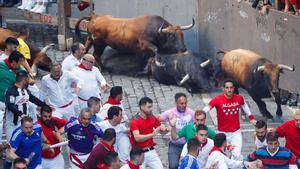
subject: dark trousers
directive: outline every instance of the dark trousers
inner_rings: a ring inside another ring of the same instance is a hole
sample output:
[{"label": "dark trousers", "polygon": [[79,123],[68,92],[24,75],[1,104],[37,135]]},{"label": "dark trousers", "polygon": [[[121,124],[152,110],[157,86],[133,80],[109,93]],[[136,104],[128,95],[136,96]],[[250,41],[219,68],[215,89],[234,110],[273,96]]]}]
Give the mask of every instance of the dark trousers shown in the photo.
[{"label": "dark trousers", "polygon": [[169,169],[178,169],[179,165],[179,161],[181,152],[184,145],[180,144],[175,144],[170,141],[169,143],[168,152]]}]

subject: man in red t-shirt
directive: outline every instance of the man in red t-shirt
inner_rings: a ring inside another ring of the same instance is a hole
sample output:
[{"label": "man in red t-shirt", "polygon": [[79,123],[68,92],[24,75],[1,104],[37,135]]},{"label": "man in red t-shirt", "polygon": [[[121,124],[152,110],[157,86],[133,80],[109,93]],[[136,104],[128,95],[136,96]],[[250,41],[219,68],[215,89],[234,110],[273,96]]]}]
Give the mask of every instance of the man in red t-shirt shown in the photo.
[{"label": "man in red t-shirt", "polygon": [[290,120],[284,123],[276,128],[276,133],[281,137],[285,137],[286,141],[286,143],[285,147],[286,147],[291,150],[291,152],[297,156],[299,159],[300,157],[300,118],[300,111],[297,111],[294,116],[294,120]]},{"label": "man in red t-shirt", "polygon": [[239,110],[242,108],[244,112],[248,115],[250,122],[255,126],[256,121],[250,111],[248,105],[244,102],[244,98],[238,94],[234,94],[235,89],[234,84],[232,80],[225,80],[223,87],[223,93],[217,96],[210,101],[208,105],[203,110],[207,113],[213,108],[215,107],[217,111],[217,119],[218,123],[217,126],[219,131],[226,134],[227,139],[228,143],[235,147],[233,148],[232,154],[235,159],[242,159],[241,155],[242,141],[242,135],[240,129],[239,114]]},{"label": "man in red t-shirt", "polygon": [[[46,105],[41,108],[40,115],[41,117],[38,119],[37,123],[41,125],[42,129],[43,132],[46,138],[46,143],[50,145],[56,144],[63,141],[62,135],[65,123],[67,122],[63,119],[61,119],[56,117],[52,117],[52,108],[47,105]],[[64,160],[60,150],[60,147],[55,147],[57,148],[42,151],[42,168],[45,169],[64,169]]]},{"label": "man in red t-shirt", "polygon": [[145,97],[141,99],[140,98],[139,104],[140,112],[131,119],[130,124],[130,132],[131,136],[130,137],[132,145],[132,147],[142,148],[144,152],[144,161],[143,165],[144,169],[146,165],[153,169],[163,169],[163,166],[161,161],[157,153],[154,148],[155,144],[153,140],[153,137],[159,133],[157,132],[161,132],[163,134],[167,132],[167,131],[166,127],[162,124],[160,123],[159,119],[152,114],[152,106],[153,102],[149,97]]}]

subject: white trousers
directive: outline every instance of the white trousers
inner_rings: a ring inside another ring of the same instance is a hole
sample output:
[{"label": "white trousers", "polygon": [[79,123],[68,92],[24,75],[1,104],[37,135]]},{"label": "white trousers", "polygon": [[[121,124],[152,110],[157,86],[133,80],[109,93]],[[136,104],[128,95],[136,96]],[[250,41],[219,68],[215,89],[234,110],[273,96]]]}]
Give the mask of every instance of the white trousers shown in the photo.
[{"label": "white trousers", "polygon": [[[87,160],[90,154],[89,152],[89,154],[77,156],[78,159],[83,163]],[[74,159],[71,160],[70,158],[70,163],[71,169],[81,169],[74,164],[74,163],[78,164],[77,163]]]},{"label": "white trousers", "polygon": [[42,158],[42,168],[45,169],[64,169],[64,160],[62,155],[61,153],[59,154],[54,158],[52,159]]},{"label": "white trousers", "polygon": [[[4,102],[0,102],[0,143],[2,143],[3,128],[4,119],[5,109],[5,103]],[[7,140],[9,141],[8,138]]]},{"label": "white trousers", "polygon": [[[19,120],[17,125],[14,125],[13,121],[7,118],[6,119],[5,125],[6,131],[6,136],[7,142],[9,142],[12,136],[14,130],[19,127],[21,123],[20,122]],[[10,112],[9,112],[7,113],[12,113]]]},{"label": "white trousers", "polygon": [[55,111],[51,114],[54,116],[60,118],[64,118],[64,119],[68,120],[72,117],[77,117],[75,113],[74,102],[72,102],[72,104],[64,108],[59,108],[55,107]]},{"label": "white trousers", "polygon": [[242,144],[242,134],[240,130],[240,129],[234,132],[221,132],[224,133],[226,135],[227,143],[233,146],[234,146],[234,148],[232,152],[231,151],[233,158],[233,159],[238,160],[242,160],[243,158],[241,154]]},{"label": "white trousers", "polygon": [[122,135],[119,137],[117,137],[117,142],[116,140],[115,148],[118,154],[119,158],[122,162],[127,163],[128,160],[130,160],[130,155],[131,145],[129,139],[127,135]]},{"label": "white trousers", "polygon": [[149,151],[144,153],[144,161],[142,165],[142,167],[146,168],[146,166],[148,166],[153,169],[163,169],[163,166],[161,161],[156,151],[157,150],[151,150]]},{"label": "white trousers", "polygon": [[80,110],[81,110],[88,107],[87,105],[87,101],[82,100],[78,98],[78,102]]}]

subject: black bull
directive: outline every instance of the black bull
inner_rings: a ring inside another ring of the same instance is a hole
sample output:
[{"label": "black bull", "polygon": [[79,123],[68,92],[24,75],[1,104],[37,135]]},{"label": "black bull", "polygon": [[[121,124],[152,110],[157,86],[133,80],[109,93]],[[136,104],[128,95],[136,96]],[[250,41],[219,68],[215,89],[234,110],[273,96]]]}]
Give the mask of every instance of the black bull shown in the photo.
[{"label": "black bull", "polygon": [[177,85],[185,87],[190,92],[204,92],[210,90],[211,87],[209,83],[209,71],[205,67],[208,63],[203,61],[207,60],[202,57],[193,55],[191,52],[187,51],[183,53],[173,54],[158,54],[154,57],[148,60],[139,56],[132,55],[128,55],[120,54],[114,50],[110,49],[110,50],[104,52],[103,56],[101,59],[105,69],[111,73],[134,75],[138,72],[143,70],[146,65],[147,73],[151,74],[158,82],[169,85]]}]

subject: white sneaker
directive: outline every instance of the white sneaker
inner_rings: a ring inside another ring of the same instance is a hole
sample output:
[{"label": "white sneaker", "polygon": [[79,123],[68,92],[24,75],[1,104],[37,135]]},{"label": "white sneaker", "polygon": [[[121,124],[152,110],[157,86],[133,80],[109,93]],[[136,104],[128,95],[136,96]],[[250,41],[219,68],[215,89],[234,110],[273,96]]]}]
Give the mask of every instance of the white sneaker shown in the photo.
[{"label": "white sneaker", "polygon": [[27,5],[28,1],[29,0],[22,0],[22,4],[17,8],[23,10]]},{"label": "white sneaker", "polygon": [[29,11],[34,12],[36,12],[41,6],[41,4],[40,6],[37,2],[36,5]]},{"label": "white sneaker", "polygon": [[42,5],[34,12],[39,13],[46,13],[46,7],[43,5]]},{"label": "white sneaker", "polygon": [[34,0],[29,0],[29,2],[28,2],[26,7],[23,9],[27,10],[31,10],[35,4],[37,2]]}]

